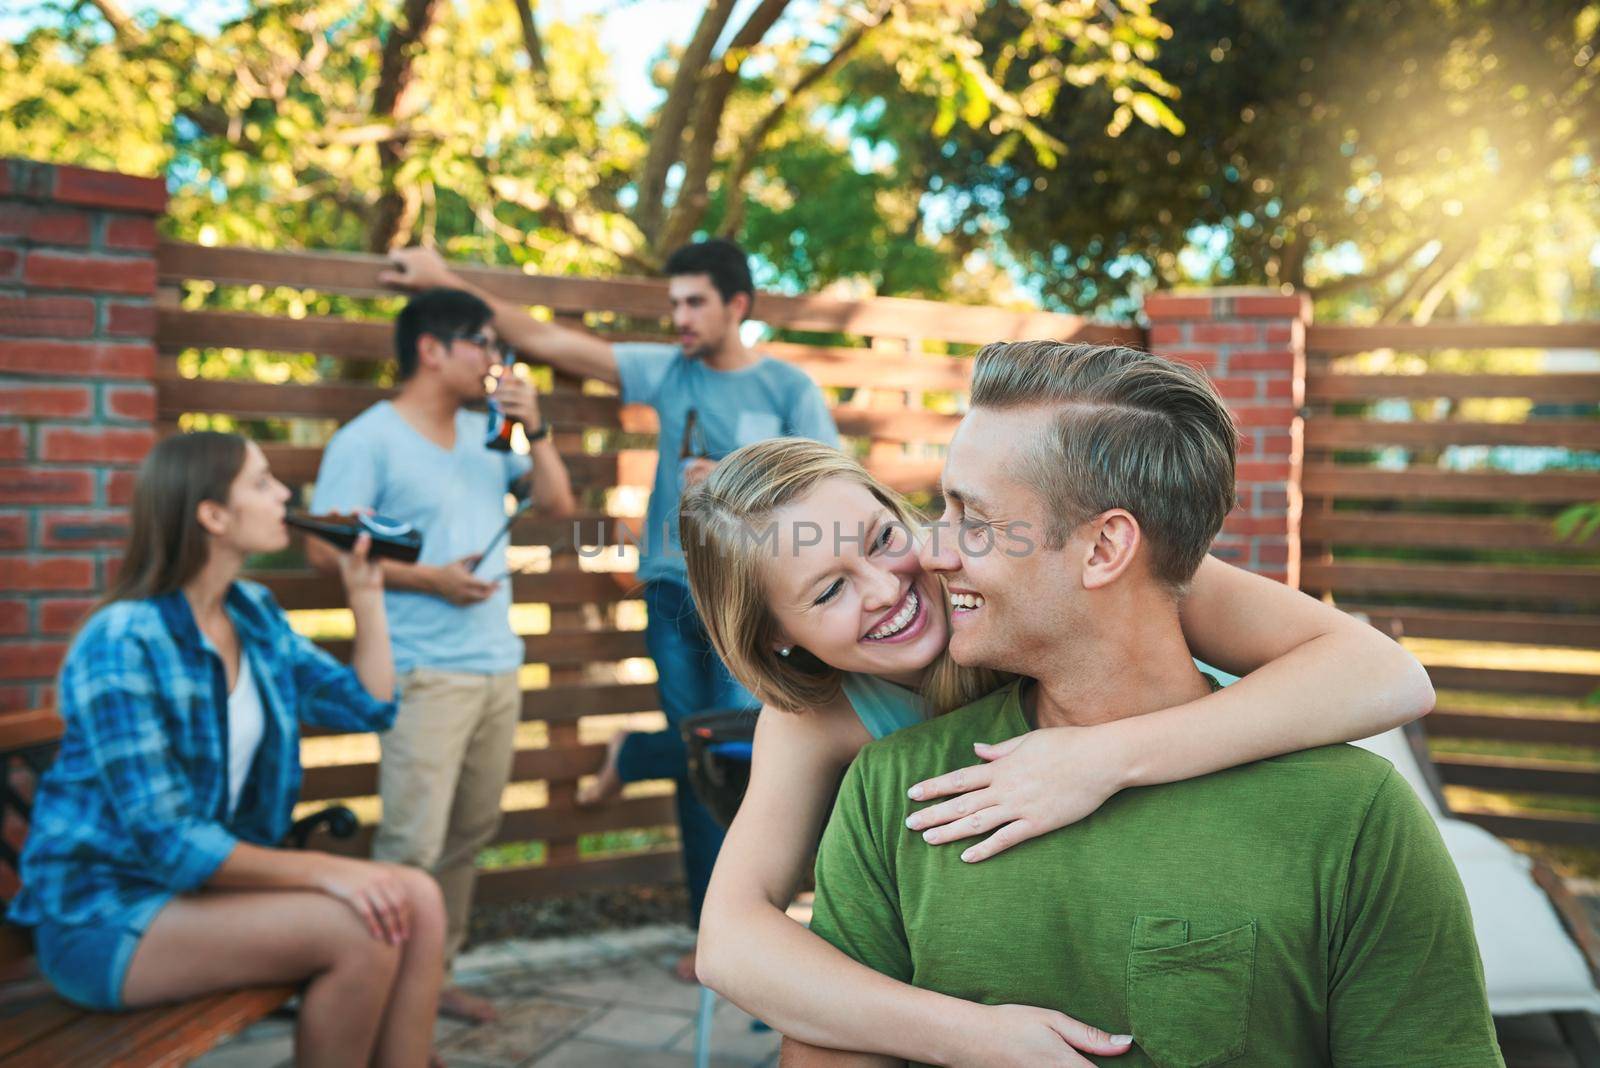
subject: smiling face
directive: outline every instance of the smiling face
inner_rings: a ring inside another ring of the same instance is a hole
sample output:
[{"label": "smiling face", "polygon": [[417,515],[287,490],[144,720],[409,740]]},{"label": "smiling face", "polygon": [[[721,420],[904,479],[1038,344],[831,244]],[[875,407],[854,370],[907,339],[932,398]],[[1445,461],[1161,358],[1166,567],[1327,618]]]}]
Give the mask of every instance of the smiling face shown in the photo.
[{"label": "smiling face", "polygon": [[784,646],[799,646],[827,665],[843,671],[874,674],[912,685],[944,649],[949,632],[939,581],[922,569],[911,533],[879,499],[858,482],[834,476],[773,513],[771,521],[776,531],[776,553],[764,549],[766,594]]},{"label": "smiling face", "polygon": [[923,567],[945,579],[952,602],[950,654],[959,664],[1038,676],[1042,658],[1060,653],[1062,640],[1075,632],[1086,608],[1082,578],[1085,545],[1075,533],[1058,549],[1049,548],[1046,535],[1050,527],[1044,501],[1034,488],[1017,478],[1030,467],[1026,450],[1034,450],[1050,424],[1054,411],[1042,407],[1001,410],[975,408],[965,417],[950,444],[942,482],[947,507],[922,552]]},{"label": "smiling face", "polygon": [[668,293],[674,329],[685,355],[692,359],[704,359],[721,348],[731,334],[736,334],[748,302],[744,295],[738,293],[730,300],[725,301],[714,285],[709,274],[682,274],[669,278]]}]

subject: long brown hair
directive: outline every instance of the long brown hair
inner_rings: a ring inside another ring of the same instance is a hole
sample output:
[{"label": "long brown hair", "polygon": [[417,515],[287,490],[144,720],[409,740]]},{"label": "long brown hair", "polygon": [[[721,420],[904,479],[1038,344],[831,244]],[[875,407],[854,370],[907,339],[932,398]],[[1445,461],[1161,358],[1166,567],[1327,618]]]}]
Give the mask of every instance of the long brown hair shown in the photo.
[{"label": "long brown hair", "polygon": [[[749,534],[780,508],[812,491],[826,479],[841,478],[864,487],[910,532],[925,525],[910,503],[837,448],[798,438],[776,438],[745,446],[721,461],[707,479],[684,493],[679,518],[691,592],[712,644],[733,675],[763,702],[793,713],[824,706],[840,693],[842,673],[797,648],[791,657],[779,657],[772,648],[780,630],[768,604],[763,570],[767,556]],[[960,667],[943,651],[924,678],[923,694],[937,713],[948,712],[991,692],[1012,677],[986,669]],[[941,596],[941,609],[948,612],[948,598]]]},{"label": "long brown hair", "polygon": [[205,566],[209,551],[208,535],[197,519],[197,508],[204,500],[227,504],[231,485],[243,467],[247,453],[247,439],[232,433],[202,431],[174,435],[163,440],[148,454],[138,473],[131,507],[129,540],[121,568],[96,608],[119,601],[157,596],[178,590]]}]

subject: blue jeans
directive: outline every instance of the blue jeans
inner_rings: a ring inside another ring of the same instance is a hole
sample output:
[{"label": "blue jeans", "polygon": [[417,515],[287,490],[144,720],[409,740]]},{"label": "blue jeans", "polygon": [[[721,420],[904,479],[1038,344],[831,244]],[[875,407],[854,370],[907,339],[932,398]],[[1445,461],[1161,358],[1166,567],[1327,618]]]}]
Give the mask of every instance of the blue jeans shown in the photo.
[{"label": "blue jeans", "polygon": [[689,895],[691,924],[697,927],[706,890],[725,832],[695,795],[687,777],[687,751],[680,727],[685,719],[706,711],[756,708],[759,702],[730,675],[712,648],[685,583],[661,578],[643,586],[647,610],[646,646],[657,667],[660,698],[669,726],[664,732],[633,732],[619,751],[618,770],[623,782],[669,778],[675,780],[677,816]]}]

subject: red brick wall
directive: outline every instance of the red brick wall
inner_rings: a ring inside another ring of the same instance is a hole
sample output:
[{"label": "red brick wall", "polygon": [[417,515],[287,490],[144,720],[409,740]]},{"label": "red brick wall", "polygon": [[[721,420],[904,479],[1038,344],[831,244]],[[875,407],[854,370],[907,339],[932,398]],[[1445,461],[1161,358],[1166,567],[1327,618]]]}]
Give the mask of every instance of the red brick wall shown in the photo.
[{"label": "red brick wall", "polygon": [[1309,296],[1264,289],[1226,289],[1180,294],[1157,294],[1146,299],[1150,350],[1194,364],[1207,372],[1233,408],[1241,429],[1237,484],[1239,503],[1213,548],[1215,556],[1298,587],[1300,562],[1300,470],[1303,459],[1303,407],[1305,380],[1305,329],[1311,318]]},{"label": "red brick wall", "polygon": [[126,533],[126,510],[133,469],[155,441],[155,222],[167,203],[163,181],[0,158],[0,710],[49,703],[53,676],[69,635],[108,577]]}]

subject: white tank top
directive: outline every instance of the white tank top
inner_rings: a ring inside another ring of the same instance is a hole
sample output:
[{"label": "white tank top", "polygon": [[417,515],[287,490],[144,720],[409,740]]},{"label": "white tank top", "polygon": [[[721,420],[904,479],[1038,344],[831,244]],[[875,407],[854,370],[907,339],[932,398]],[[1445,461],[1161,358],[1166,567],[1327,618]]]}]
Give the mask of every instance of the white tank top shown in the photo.
[{"label": "white tank top", "polygon": [[228,699],[229,776],[228,781],[229,801],[228,812],[230,819],[236,811],[243,788],[264,733],[264,713],[259,689],[254,679],[248,654],[241,648],[238,673],[235,685]]}]

